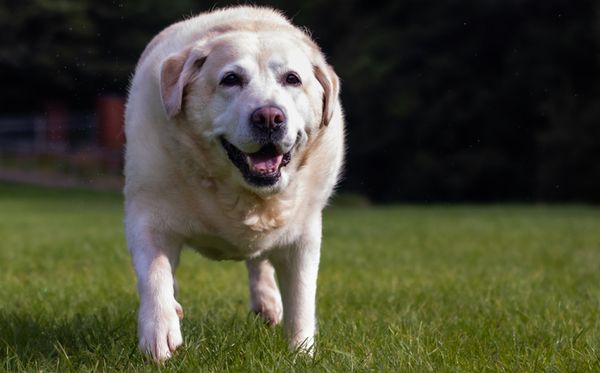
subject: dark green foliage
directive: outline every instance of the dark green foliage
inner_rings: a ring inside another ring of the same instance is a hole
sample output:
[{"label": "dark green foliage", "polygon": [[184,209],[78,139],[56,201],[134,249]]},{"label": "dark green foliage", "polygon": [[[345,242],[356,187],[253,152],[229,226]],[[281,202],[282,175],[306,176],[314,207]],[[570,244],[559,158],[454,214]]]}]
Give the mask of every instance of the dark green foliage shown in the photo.
[{"label": "dark green foliage", "polygon": [[[600,3],[594,1],[538,0],[434,1],[358,1],[293,0],[255,2],[282,9],[297,24],[310,28],[342,79],[342,97],[348,120],[349,157],[343,189],[366,194],[376,201],[551,200],[600,201],[600,137],[598,133],[600,88]],[[0,77],[4,87],[0,94],[4,107],[17,111],[32,110],[49,98],[66,100],[75,108],[88,108],[99,93],[125,93],[129,77],[144,46],[153,35],[172,22],[208,9],[240,3],[236,1],[217,2],[182,0],[91,1],[11,0],[0,3]]]}]

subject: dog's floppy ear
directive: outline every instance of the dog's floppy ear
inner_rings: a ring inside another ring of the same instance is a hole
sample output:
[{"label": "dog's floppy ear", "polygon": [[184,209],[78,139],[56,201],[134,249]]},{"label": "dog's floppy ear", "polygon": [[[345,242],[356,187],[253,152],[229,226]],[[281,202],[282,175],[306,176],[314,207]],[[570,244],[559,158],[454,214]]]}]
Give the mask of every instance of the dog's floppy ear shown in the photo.
[{"label": "dog's floppy ear", "polygon": [[323,109],[321,127],[328,125],[332,118],[334,113],[335,107],[339,94],[339,79],[331,66],[326,63],[322,57],[320,57],[314,67],[314,72],[315,76],[323,88]]},{"label": "dog's floppy ear", "polygon": [[185,86],[189,83],[202,66],[206,58],[206,54],[201,50],[197,48],[188,48],[180,52],[167,57],[162,63],[160,69],[160,91],[162,103],[168,118],[171,119],[181,112],[182,108],[183,94]]}]

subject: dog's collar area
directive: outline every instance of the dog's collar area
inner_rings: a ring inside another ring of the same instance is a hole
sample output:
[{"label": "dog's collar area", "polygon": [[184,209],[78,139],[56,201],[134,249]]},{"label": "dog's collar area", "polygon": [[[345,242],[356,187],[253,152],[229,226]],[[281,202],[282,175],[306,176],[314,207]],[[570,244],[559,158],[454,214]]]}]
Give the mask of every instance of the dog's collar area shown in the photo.
[{"label": "dog's collar area", "polygon": [[271,143],[263,146],[258,152],[248,154],[243,152],[225,139],[221,137],[221,143],[231,161],[240,171],[247,182],[252,185],[262,187],[273,186],[281,179],[281,168],[286,166],[291,161],[291,151],[284,154],[279,153],[275,145]]}]

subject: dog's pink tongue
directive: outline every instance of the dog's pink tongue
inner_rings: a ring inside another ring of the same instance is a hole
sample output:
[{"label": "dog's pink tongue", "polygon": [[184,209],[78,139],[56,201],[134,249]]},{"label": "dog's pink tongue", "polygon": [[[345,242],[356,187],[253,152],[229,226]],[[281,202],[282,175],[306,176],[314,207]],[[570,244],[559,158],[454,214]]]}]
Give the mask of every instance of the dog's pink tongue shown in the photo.
[{"label": "dog's pink tongue", "polygon": [[272,173],[278,170],[284,156],[280,154],[275,155],[269,154],[262,154],[258,153],[256,154],[250,154],[249,157],[252,165],[255,171],[262,173]]}]

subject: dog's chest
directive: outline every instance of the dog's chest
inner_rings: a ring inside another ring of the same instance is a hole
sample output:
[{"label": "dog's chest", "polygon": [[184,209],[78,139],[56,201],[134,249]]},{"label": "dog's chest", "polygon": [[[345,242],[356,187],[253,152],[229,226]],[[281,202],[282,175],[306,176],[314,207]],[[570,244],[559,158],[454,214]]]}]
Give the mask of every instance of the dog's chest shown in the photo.
[{"label": "dog's chest", "polygon": [[[219,260],[241,260],[255,257],[275,247],[282,246],[288,241],[289,229],[287,222],[293,209],[293,205],[290,201],[277,198],[262,200],[255,198],[241,198],[238,194],[221,192],[209,195],[213,198],[203,198],[194,205],[203,207],[190,212],[177,226],[184,226],[188,228],[180,234],[185,238],[185,243],[207,257]],[[204,194],[200,197],[209,196]]]}]

